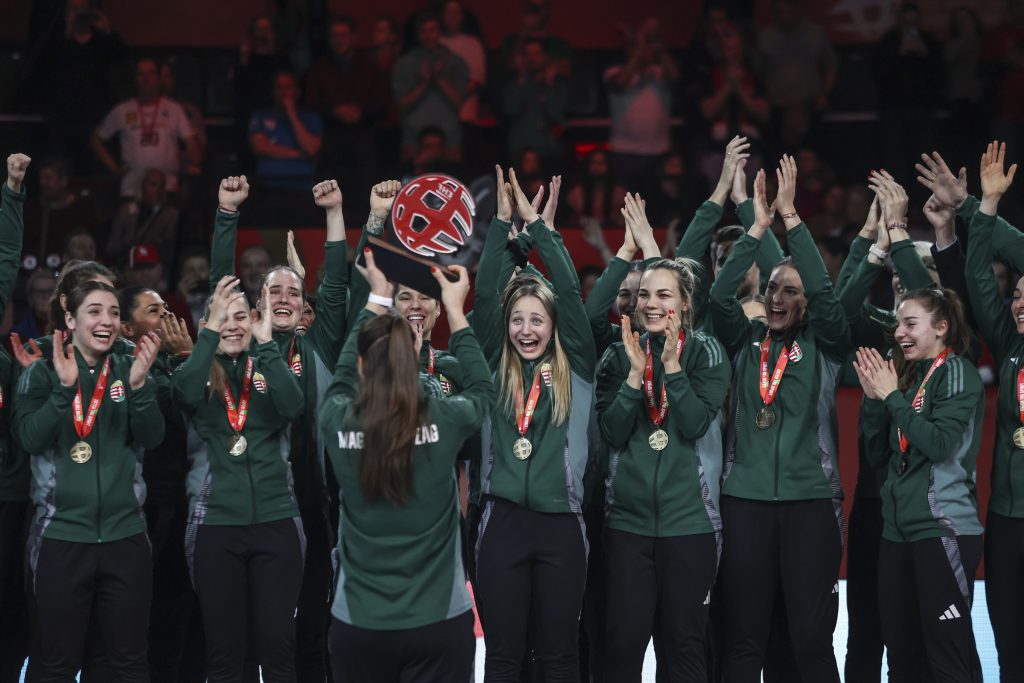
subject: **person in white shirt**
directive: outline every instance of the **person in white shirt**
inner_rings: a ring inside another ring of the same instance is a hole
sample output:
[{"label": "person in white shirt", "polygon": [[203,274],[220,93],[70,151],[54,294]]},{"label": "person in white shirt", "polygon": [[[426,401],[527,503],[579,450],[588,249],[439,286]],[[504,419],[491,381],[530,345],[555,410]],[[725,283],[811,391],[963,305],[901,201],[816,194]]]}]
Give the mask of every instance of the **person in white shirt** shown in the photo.
[{"label": "person in white shirt", "polygon": [[[121,177],[121,197],[134,196],[146,169],[158,169],[165,174],[167,192],[178,192],[178,173],[181,168],[181,149],[184,145],[188,167],[199,167],[201,153],[195,133],[181,104],[161,94],[159,67],[152,59],[141,59],[136,66],[135,83],[138,96],[119,104],[110,111],[92,135],[91,144],[99,160],[113,173]],[[121,160],[117,162],[106,145],[116,134],[121,148]]]}]

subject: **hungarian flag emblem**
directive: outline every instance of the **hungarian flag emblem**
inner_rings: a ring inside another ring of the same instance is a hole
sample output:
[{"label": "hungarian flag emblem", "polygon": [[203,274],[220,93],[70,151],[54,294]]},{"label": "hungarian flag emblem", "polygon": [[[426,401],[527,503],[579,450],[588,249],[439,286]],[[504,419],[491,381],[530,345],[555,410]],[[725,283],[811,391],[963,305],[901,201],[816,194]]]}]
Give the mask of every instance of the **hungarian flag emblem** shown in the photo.
[{"label": "hungarian flag emblem", "polygon": [[121,403],[125,400],[126,394],[122,380],[117,380],[110,386],[109,393],[111,400],[117,403]]},{"label": "hungarian flag emblem", "polygon": [[292,357],[290,361],[290,367],[293,373],[297,377],[302,377],[302,362],[300,354],[296,353]]},{"label": "hungarian flag emblem", "polygon": [[260,372],[254,373],[252,381],[253,385],[260,394],[265,394],[267,389],[267,385],[264,376]]},{"label": "hungarian flag emblem", "polygon": [[799,362],[803,357],[801,349],[798,342],[794,341],[791,349],[789,353],[789,358],[790,362]]},{"label": "hungarian flag emblem", "polygon": [[541,373],[542,379],[546,387],[552,387],[552,366],[548,363],[544,363],[541,367]]}]

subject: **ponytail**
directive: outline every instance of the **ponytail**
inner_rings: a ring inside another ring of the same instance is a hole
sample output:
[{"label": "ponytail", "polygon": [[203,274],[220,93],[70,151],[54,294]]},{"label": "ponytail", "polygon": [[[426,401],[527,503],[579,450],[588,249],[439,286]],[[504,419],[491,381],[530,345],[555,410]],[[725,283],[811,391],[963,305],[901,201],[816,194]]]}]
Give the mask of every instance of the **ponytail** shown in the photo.
[{"label": "ponytail", "polygon": [[383,500],[397,506],[405,504],[413,492],[414,439],[421,419],[419,396],[419,359],[415,351],[411,327],[401,316],[382,315],[366,323],[358,332],[357,345],[363,373],[355,403],[356,414],[361,415],[364,438],[360,468],[360,482],[363,495],[371,503]]},{"label": "ponytail", "polygon": [[[942,321],[947,321],[948,330],[943,341],[956,355],[966,355],[970,347],[971,332],[967,323],[963,303],[959,296],[951,289],[926,288],[909,291],[902,299],[901,306],[908,301],[918,301],[925,310],[931,313],[933,326]],[[916,375],[913,364],[907,363],[899,344],[893,344],[895,364],[899,375],[899,389],[905,392],[913,385]]]}]

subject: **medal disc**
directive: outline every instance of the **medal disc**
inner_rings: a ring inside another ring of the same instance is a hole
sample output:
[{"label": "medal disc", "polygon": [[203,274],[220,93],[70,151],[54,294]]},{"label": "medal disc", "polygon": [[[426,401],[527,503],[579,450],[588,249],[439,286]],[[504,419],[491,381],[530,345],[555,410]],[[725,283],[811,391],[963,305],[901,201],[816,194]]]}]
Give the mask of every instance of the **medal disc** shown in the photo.
[{"label": "medal disc", "polygon": [[774,423],[776,419],[776,416],[773,410],[769,407],[765,406],[756,414],[755,421],[757,428],[764,430],[770,428]]},{"label": "medal disc", "polygon": [[530,457],[532,450],[532,444],[527,438],[520,438],[515,443],[513,447],[513,455],[520,460],[525,460]]},{"label": "medal disc", "polygon": [[652,449],[656,451],[661,451],[667,447],[669,440],[667,433],[663,429],[658,429],[649,436],[649,444]]},{"label": "medal disc", "polygon": [[70,450],[70,456],[73,462],[80,464],[88,463],[92,456],[92,449],[90,445],[84,441],[78,441]]},{"label": "medal disc", "polygon": [[240,434],[234,434],[229,441],[229,454],[237,457],[242,455],[246,451],[247,445],[247,440]]},{"label": "medal disc", "polygon": [[1020,449],[1024,449],[1024,427],[1019,427],[1014,431],[1013,436],[1013,442],[1016,448]]}]

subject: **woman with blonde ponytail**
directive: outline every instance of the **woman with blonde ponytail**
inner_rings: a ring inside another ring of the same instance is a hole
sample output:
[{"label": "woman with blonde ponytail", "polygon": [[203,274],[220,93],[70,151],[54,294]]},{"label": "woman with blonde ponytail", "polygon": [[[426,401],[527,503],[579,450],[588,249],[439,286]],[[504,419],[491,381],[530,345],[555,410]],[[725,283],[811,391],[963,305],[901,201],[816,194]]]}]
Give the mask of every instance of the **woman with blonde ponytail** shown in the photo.
[{"label": "woman with blonde ponytail", "polygon": [[[486,681],[519,681],[529,635],[546,681],[579,681],[578,631],[587,560],[587,545],[582,517],[583,477],[588,455],[587,433],[592,411],[595,349],[578,282],[563,248],[519,187],[513,170],[508,185],[498,168],[498,211],[490,229],[510,230],[513,200],[549,274],[550,284],[535,273],[524,272],[509,281],[500,298],[504,332],[485,341],[485,355],[493,360],[499,389],[498,402],[490,419],[484,424],[481,474],[482,512],[476,551],[478,602],[485,628],[487,651],[485,670]],[[482,258],[481,272],[500,267]],[[496,291],[485,294],[498,300]]]}]

